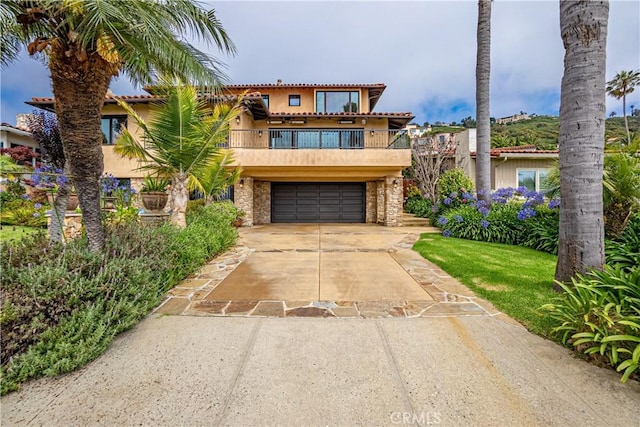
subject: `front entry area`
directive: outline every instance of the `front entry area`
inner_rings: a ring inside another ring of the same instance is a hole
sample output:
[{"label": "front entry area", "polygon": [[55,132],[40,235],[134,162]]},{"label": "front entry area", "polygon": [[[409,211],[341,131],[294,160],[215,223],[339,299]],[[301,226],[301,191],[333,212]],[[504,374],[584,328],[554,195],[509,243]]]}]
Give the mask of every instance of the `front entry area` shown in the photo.
[{"label": "front entry area", "polygon": [[273,182],[271,186],[271,222],[276,223],[361,223],[365,222],[365,183],[279,183]]}]

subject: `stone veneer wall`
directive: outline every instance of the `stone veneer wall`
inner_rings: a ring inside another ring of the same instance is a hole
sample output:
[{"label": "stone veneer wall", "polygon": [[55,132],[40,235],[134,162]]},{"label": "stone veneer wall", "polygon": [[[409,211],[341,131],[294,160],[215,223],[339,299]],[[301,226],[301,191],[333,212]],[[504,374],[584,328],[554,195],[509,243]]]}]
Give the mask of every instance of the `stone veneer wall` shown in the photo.
[{"label": "stone veneer wall", "polygon": [[379,180],[376,187],[377,195],[376,201],[377,207],[376,211],[377,221],[375,221],[379,224],[385,224],[385,183],[383,180]]},{"label": "stone veneer wall", "polygon": [[385,186],[385,214],[384,225],[389,226],[403,226],[403,221],[402,211],[403,205],[403,191],[402,178],[394,177],[386,177],[384,182]]},{"label": "stone veneer wall", "polygon": [[234,203],[237,208],[243,210],[246,214],[243,220],[243,226],[253,226],[254,220],[254,185],[253,178],[247,177],[243,177],[234,185]]},{"label": "stone veneer wall", "polygon": [[254,224],[267,224],[271,223],[271,182],[257,181],[254,184],[254,201],[253,199]]},{"label": "stone veneer wall", "polygon": [[377,181],[367,181],[366,184],[366,210],[365,223],[377,223]]}]

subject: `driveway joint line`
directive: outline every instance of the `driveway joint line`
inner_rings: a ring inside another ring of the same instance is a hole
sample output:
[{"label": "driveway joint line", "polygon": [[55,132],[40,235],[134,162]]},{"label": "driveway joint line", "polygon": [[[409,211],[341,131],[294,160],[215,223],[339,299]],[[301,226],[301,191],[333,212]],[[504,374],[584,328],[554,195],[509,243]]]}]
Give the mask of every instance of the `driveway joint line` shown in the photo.
[{"label": "driveway joint line", "polygon": [[[553,370],[549,365],[530,349],[530,347],[524,343],[508,329],[504,323],[498,319],[494,318],[490,318],[497,323],[499,327],[513,338],[525,351],[533,356],[552,376],[558,380],[580,400],[592,413],[594,417],[601,419],[603,425],[607,425],[607,420],[601,416],[599,411],[596,409],[584,399],[581,394],[576,391],[565,379]],[[581,362],[587,363],[585,360]],[[527,333],[530,333],[527,329]],[[547,341],[554,342],[549,340]]]},{"label": "driveway joint line", "polygon": [[247,364],[250,355],[254,348],[258,333],[261,327],[263,322],[262,318],[257,318],[259,319],[254,326],[243,352],[241,360],[234,374],[231,386],[222,406],[222,411],[218,418],[214,424],[219,426],[222,425],[229,411],[234,392]]},{"label": "driveway joint line", "polygon": [[394,377],[401,390],[403,396],[411,412],[415,414],[417,413],[416,409],[410,397],[397,362],[389,343],[388,337],[378,318],[375,322],[378,332],[383,343],[384,350],[390,364],[394,372]]}]

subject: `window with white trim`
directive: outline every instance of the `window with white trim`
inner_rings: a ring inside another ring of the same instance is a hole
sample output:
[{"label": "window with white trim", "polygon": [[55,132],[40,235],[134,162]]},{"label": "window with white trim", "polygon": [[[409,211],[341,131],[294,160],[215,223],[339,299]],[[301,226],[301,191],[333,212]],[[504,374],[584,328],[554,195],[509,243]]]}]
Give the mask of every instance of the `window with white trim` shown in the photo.
[{"label": "window with white trim", "polygon": [[531,169],[517,169],[516,173],[517,177],[517,187],[525,187],[528,189],[543,193],[543,194],[549,191],[549,186],[545,183],[550,169],[536,168]]}]

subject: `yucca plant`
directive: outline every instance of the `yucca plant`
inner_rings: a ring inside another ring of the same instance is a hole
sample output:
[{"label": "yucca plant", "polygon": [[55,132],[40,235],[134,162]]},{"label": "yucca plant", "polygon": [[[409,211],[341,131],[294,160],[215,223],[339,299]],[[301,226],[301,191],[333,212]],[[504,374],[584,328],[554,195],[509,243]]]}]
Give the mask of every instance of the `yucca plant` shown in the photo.
[{"label": "yucca plant", "polygon": [[[189,191],[196,190],[206,193],[211,190],[214,182],[218,185],[223,181],[229,186],[238,175],[234,173],[223,174],[219,169],[230,168],[232,157],[229,151],[223,147],[229,132],[231,121],[240,114],[239,101],[232,106],[224,103],[215,103],[210,107],[204,94],[199,94],[195,87],[183,84],[179,81],[165,81],[157,90],[163,99],[148,121],[143,120],[130,105],[122,101],[117,101],[135,121],[142,132],[141,140],[137,139],[125,128],[115,146],[114,151],[123,156],[144,162],[139,169],[149,171],[152,175],[171,177],[172,222],[183,229],[186,225],[186,209],[189,198]],[[223,175],[226,179],[220,180]]]}]

